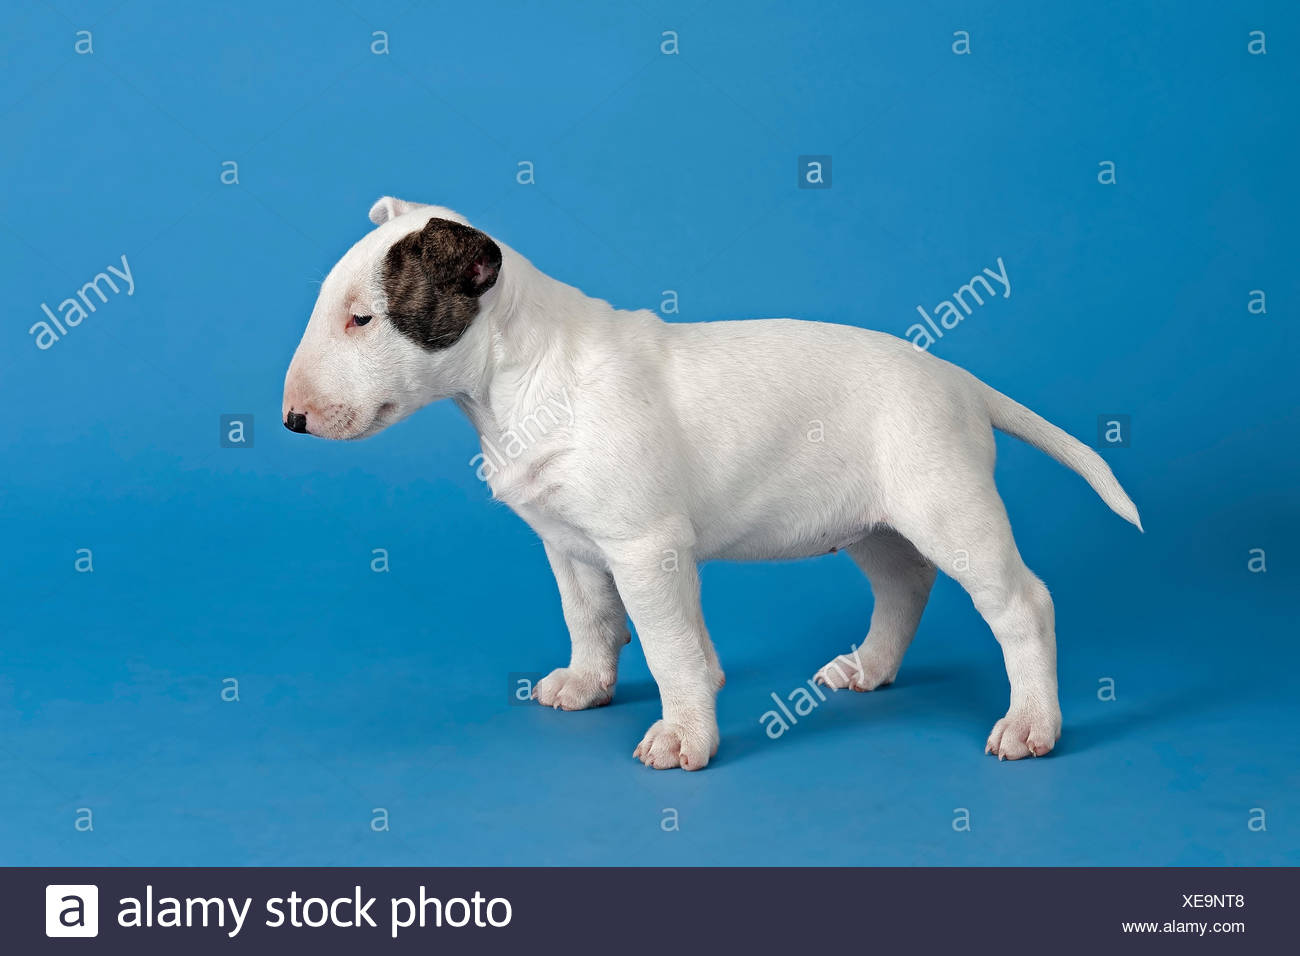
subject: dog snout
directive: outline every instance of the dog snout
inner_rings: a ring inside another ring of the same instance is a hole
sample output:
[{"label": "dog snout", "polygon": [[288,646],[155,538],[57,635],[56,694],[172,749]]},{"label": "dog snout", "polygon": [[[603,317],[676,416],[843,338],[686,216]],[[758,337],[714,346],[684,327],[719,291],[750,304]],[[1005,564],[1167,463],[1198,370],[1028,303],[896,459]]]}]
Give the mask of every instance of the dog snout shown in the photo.
[{"label": "dog snout", "polygon": [[307,417],[305,413],[298,412],[290,410],[286,415],[284,422],[286,428],[294,433],[307,434]]}]

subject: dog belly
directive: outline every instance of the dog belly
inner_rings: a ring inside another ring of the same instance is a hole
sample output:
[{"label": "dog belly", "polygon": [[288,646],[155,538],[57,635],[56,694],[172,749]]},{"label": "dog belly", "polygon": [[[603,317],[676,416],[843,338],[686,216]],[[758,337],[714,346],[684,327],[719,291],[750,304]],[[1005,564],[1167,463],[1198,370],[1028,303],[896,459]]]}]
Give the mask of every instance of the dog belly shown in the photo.
[{"label": "dog belly", "polygon": [[[806,485],[799,496],[779,495],[749,502],[746,507],[710,508],[695,517],[697,557],[701,560],[791,560],[833,553],[861,538],[882,521],[882,516],[872,502],[874,497],[854,483],[854,487],[843,487],[832,497],[829,489]],[[809,494],[813,489],[823,491],[822,497]]]},{"label": "dog belly", "polygon": [[768,531],[755,531],[725,542],[705,543],[697,556],[700,561],[720,560],[749,561],[793,560],[835,553],[866,535],[871,528],[867,524],[849,528],[835,528],[809,534],[805,528],[799,534],[775,533]]}]

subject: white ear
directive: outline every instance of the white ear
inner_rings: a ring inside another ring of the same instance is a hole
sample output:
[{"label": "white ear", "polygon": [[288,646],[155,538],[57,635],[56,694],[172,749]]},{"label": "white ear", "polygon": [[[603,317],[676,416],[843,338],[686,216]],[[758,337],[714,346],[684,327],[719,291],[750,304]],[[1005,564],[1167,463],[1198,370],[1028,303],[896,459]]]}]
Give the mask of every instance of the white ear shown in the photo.
[{"label": "white ear", "polygon": [[369,212],[369,218],[375,225],[381,225],[389,220],[415,209],[422,208],[428,204],[415,203],[389,196],[385,196],[378,200],[371,208]]}]

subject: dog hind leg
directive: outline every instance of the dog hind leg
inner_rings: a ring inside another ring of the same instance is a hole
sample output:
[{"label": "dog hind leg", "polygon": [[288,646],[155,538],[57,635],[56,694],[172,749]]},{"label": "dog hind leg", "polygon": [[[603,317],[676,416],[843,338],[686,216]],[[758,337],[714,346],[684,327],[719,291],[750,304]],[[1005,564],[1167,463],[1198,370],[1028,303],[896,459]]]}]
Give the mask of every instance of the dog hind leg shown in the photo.
[{"label": "dog hind leg", "polygon": [[1061,721],[1057,687],[1054,606],[1046,587],[1025,565],[1015,543],[1005,508],[988,472],[976,467],[948,471],[928,485],[929,493],[893,517],[898,528],[932,563],[962,584],[1002,648],[1010,686],[1010,705],[1006,716],[996,723],[986,743],[986,752],[1005,760],[1044,755],[1052,749],[1060,735]]},{"label": "dog hind leg", "polygon": [[904,655],[914,636],[936,576],[936,569],[909,541],[890,528],[879,528],[845,549],[867,577],[875,598],[869,631],[861,647],[835,658],[818,671],[814,678],[818,683],[836,689],[850,688],[856,691],[869,691],[894,682]]}]

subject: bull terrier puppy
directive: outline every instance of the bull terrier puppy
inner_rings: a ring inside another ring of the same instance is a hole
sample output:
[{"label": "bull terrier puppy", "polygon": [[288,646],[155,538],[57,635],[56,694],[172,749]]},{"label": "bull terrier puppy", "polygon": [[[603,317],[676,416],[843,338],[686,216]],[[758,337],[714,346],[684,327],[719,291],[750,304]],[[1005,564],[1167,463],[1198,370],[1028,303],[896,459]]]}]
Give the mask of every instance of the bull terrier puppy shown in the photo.
[{"label": "bull terrier puppy", "polygon": [[[1078,440],[961,369],[888,334],[843,325],[783,319],[667,324],[650,311],[623,311],[552,278],[450,209],[384,197],[369,210],[374,227],[329,272],[286,375],[282,417],[289,430],[335,440],[370,437],[435,400],[453,398],[494,455],[488,479],[494,497],[506,503],[540,535],[556,579],[572,646],[571,660],[538,683],[534,696],[544,705],[575,711],[610,702],[630,616],[661,694],[662,716],[647,731],[633,755],[652,768],[702,769],[719,748],[714,698],[725,679],[702,616],[697,565],[708,560],[791,559],[845,550],[868,577],[876,599],[862,646],[827,663],[815,677],[828,687],[869,691],[895,680],[939,568],[962,584],[1002,647],[1010,686],[1010,705],[987,739],[986,752],[1008,760],[1047,754],[1060,736],[1053,604],[1047,589],[1023,562],[994,482],[994,428],[1022,439],[1080,474],[1111,509],[1141,530],[1138,511],[1102,459]],[[539,411],[563,395],[570,414],[540,420]]]}]

